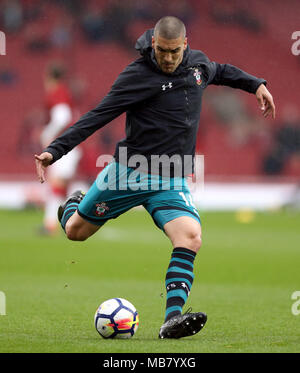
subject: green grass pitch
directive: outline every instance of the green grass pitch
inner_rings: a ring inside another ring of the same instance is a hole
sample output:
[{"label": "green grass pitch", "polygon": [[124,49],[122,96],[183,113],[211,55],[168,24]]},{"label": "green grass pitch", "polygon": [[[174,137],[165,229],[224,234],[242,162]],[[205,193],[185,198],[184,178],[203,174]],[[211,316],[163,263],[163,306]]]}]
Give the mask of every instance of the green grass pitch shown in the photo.
[{"label": "green grass pitch", "polygon": [[[300,290],[300,213],[283,211],[258,213],[247,223],[238,222],[234,213],[201,212],[203,231],[203,245],[195,261],[195,278],[193,287],[185,309],[190,306],[196,311],[206,312],[208,316],[207,325],[198,335],[178,340],[158,340],[158,332],[164,316],[165,300],[164,278],[171,252],[171,247],[168,240],[143,210],[135,209],[108,223],[95,235],[85,242],[69,242],[62,233],[55,238],[39,237],[34,233],[42,218],[42,211],[0,211],[0,290],[6,295],[6,315],[0,315],[0,352],[142,352],[147,353],[258,352],[300,352],[300,317],[292,314],[292,293]],[[135,304],[140,316],[140,326],[135,336],[129,340],[103,340],[96,331],[93,322],[95,310],[101,302],[112,297],[123,297]]]}]

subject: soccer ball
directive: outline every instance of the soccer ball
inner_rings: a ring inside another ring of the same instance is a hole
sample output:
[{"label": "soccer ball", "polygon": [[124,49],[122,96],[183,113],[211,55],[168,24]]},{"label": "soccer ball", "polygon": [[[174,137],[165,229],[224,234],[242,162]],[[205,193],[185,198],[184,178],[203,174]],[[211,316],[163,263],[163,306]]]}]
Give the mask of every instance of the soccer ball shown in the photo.
[{"label": "soccer ball", "polygon": [[115,298],[104,301],[98,308],[96,312],[94,317],[94,321],[96,329],[103,338],[122,338],[120,339],[130,338],[134,335],[138,328],[139,322],[139,317],[135,307],[128,301],[124,299],[120,298]]}]

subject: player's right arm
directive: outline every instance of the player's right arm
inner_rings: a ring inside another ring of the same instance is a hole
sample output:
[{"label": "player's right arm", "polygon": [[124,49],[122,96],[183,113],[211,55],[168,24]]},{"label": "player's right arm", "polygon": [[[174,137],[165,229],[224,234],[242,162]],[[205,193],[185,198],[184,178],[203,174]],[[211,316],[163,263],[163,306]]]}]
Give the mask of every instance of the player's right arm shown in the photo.
[{"label": "player's right arm", "polygon": [[[45,181],[44,174],[45,168],[59,159],[90,136],[97,130],[101,128],[126,111],[132,106],[148,98],[157,90],[157,86],[151,85],[151,81],[148,77],[143,67],[136,63],[132,63],[120,74],[111,89],[98,106],[82,116],[79,120],[51,143],[40,156],[36,156],[37,167],[38,176],[41,182]],[[52,155],[52,159],[50,160],[49,154]],[[37,158],[42,157],[43,159]]]}]

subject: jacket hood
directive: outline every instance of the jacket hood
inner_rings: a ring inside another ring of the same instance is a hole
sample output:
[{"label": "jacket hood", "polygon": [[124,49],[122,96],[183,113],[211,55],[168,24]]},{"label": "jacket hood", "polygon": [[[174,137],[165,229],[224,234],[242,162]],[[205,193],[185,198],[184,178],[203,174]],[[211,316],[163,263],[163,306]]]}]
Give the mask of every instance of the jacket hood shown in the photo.
[{"label": "jacket hood", "polygon": [[142,56],[144,56],[150,52],[151,54],[152,46],[152,38],[154,30],[155,29],[150,29],[146,31],[138,38],[137,42],[136,40],[135,48],[138,52],[139,51]]},{"label": "jacket hood", "polygon": [[[157,70],[161,71],[156,61],[154,51],[152,47],[152,37],[155,29],[149,29],[142,34],[138,39],[136,43],[135,48],[146,60],[153,67]],[[189,44],[184,52],[183,59],[181,63],[174,72],[167,75],[178,75],[184,70],[188,68],[201,65],[204,63],[208,63],[209,61],[205,54],[200,51],[195,51],[190,49]]]}]

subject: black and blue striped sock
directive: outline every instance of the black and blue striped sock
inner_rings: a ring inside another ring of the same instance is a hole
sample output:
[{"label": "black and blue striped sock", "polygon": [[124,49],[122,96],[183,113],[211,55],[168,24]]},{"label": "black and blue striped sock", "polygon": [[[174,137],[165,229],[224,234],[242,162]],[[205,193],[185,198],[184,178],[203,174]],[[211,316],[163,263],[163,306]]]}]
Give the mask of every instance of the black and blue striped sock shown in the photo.
[{"label": "black and blue striped sock", "polygon": [[70,217],[72,216],[77,209],[79,204],[78,202],[70,201],[66,206],[64,210],[64,212],[60,221],[60,223],[63,229],[65,230],[65,226]]},{"label": "black and blue striped sock", "polygon": [[167,271],[165,284],[166,284],[167,297],[165,318],[165,322],[177,315],[182,313],[182,309],[189,295],[192,285],[194,277],[193,270],[193,265],[196,254],[195,252],[186,248],[177,247],[173,250],[169,266]]}]

